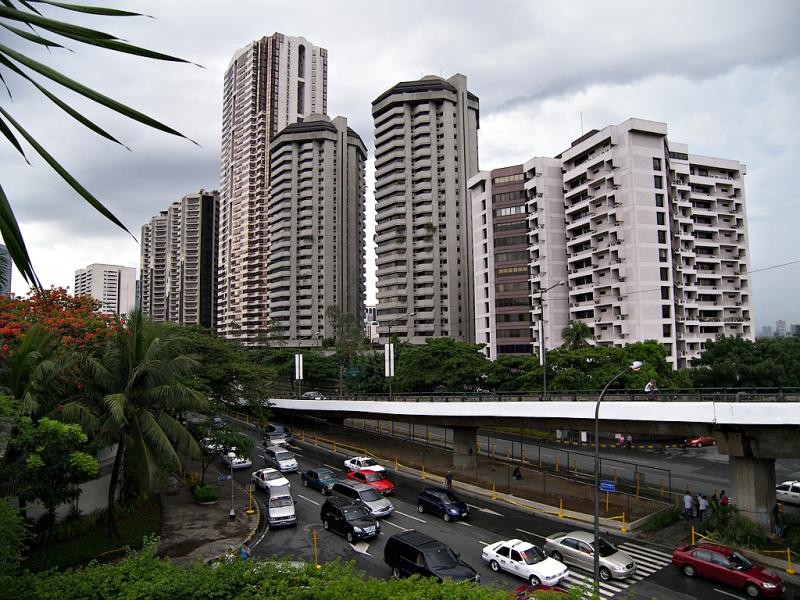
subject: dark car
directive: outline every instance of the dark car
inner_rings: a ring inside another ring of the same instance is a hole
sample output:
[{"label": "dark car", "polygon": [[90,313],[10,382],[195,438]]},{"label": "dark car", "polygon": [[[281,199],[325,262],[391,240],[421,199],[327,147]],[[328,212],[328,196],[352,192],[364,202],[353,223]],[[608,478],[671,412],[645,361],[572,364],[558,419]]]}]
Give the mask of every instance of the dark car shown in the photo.
[{"label": "dark car", "polygon": [[702,576],[742,590],[751,598],[763,597],[772,598],[780,597],[785,589],[781,578],[773,571],[762,567],[753,563],[733,549],[718,544],[706,543],[680,546],[673,551],[672,564],[680,568],[687,577]]},{"label": "dark car", "polygon": [[459,557],[449,546],[422,533],[412,530],[392,535],[387,541],[384,550],[384,560],[391,569],[393,578],[407,577],[417,574],[422,576],[435,577],[441,580],[448,579],[460,582],[466,581],[479,582],[481,577],[473,568],[463,561]]},{"label": "dark car", "polygon": [[291,443],[293,439],[290,431],[288,427],[280,423],[270,423],[265,426],[263,433],[264,438],[266,439],[276,434],[282,435],[287,443]]},{"label": "dark car", "polygon": [[441,516],[447,522],[454,520],[468,518],[469,512],[468,506],[453,493],[444,488],[438,487],[428,487],[423,490],[417,500],[417,509],[419,513],[427,512]]},{"label": "dark car", "polygon": [[349,542],[375,537],[380,533],[380,523],[370,515],[369,510],[360,502],[341,497],[332,497],[327,499],[322,506],[320,516],[324,529],[334,532],[345,537]]},{"label": "dark car", "polygon": [[330,495],[332,486],[338,481],[337,477],[330,469],[324,468],[311,469],[301,473],[301,480],[303,485],[319,491],[324,495]]}]

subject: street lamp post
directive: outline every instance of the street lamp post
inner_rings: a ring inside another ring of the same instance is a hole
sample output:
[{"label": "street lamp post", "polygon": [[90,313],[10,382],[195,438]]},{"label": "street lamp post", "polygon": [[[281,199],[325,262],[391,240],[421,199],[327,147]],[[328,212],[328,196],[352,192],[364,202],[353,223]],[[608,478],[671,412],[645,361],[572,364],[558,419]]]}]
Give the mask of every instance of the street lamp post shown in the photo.
[{"label": "street lamp post", "polygon": [[234,498],[234,491],[233,468],[234,460],[236,456],[234,452],[229,452],[227,455],[230,461],[230,469],[231,491],[231,499],[229,517],[230,521],[235,519]]},{"label": "street lamp post", "polygon": [[[388,344],[391,344],[391,328],[393,324],[405,321],[416,314],[415,312],[410,312],[403,316],[392,320],[388,321],[387,326],[388,330],[387,334]],[[392,401],[392,382],[393,376],[391,375],[388,377],[389,381],[389,400]]]},{"label": "street lamp post", "polygon": [[612,383],[621,376],[629,371],[639,371],[643,364],[641,361],[634,361],[633,363],[618,373],[604,386],[597,400],[595,408],[594,425],[594,532],[593,558],[594,588],[596,594],[599,593],[600,578],[599,555],[599,494],[600,476],[599,453],[599,408],[605,393]]},{"label": "street lamp post", "polygon": [[546,360],[546,349],[544,339],[544,307],[543,298],[545,294],[553,288],[565,285],[566,281],[562,280],[551,286],[541,291],[535,292],[539,297],[541,312],[541,317],[539,323],[540,360],[543,371],[543,399],[546,400],[547,396]]}]

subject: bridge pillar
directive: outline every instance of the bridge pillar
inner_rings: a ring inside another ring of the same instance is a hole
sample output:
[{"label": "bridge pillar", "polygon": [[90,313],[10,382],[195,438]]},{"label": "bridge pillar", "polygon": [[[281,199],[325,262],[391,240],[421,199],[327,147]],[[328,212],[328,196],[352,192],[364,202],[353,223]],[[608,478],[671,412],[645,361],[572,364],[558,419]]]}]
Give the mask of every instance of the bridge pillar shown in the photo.
[{"label": "bridge pillar", "polygon": [[477,427],[453,427],[453,469],[477,469]]},{"label": "bridge pillar", "polygon": [[729,493],[734,500],[735,505],[742,515],[754,522],[765,532],[771,532],[774,524],[774,516],[773,509],[776,503],[775,486],[775,458],[762,458],[729,456],[729,471],[732,488]]}]

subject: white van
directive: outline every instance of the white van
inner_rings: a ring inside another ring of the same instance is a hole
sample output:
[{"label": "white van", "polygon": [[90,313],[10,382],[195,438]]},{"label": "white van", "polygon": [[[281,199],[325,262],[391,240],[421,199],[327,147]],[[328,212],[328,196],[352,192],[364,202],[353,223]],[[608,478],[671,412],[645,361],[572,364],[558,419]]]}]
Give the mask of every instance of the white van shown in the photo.
[{"label": "white van", "polygon": [[296,472],[299,467],[296,459],[293,453],[289,451],[285,448],[280,446],[271,446],[264,449],[264,458],[267,463],[273,466],[283,473],[292,472]]}]

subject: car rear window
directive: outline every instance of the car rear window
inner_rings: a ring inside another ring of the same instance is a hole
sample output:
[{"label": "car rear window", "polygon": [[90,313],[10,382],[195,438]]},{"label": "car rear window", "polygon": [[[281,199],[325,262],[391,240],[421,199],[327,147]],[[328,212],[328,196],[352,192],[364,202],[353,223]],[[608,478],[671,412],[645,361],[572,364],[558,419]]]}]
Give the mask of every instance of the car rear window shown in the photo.
[{"label": "car rear window", "polygon": [[353,507],[355,508],[347,509],[344,513],[346,521],[352,521],[364,519],[368,517],[369,513],[365,507]]},{"label": "car rear window", "polygon": [[424,553],[427,565],[432,568],[445,568],[453,566],[458,563],[458,559],[450,548],[446,546],[441,546]]},{"label": "car rear window", "polygon": [[366,502],[376,501],[382,498],[381,494],[376,490],[371,489],[362,491],[360,494],[361,499]]},{"label": "car rear window", "polygon": [[291,506],[293,503],[290,497],[282,496],[281,497],[271,498],[269,500],[269,505],[271,508],[286,507]]},{"label": "car rear window", "polygon": [[280,453],[276,453],[276,459],[281,461],[286,460],[290,460],[294,458],[293,454],[292,454],[288,452],[278,452]]}]

